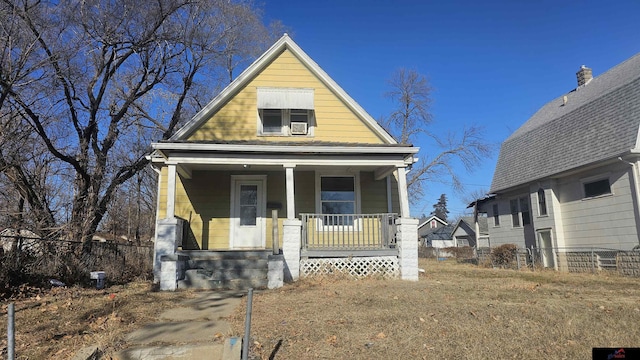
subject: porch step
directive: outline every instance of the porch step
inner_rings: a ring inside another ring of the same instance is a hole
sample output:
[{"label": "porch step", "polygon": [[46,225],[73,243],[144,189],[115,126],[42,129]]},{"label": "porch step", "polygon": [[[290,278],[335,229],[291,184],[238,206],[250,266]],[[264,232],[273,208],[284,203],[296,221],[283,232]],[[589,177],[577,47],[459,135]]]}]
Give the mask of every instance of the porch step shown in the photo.
[{"label": "porch step", "polygon": [[268,283],[267,277],[268,263],[268,257],[271,251],[251,250],[253,251],[182,251],[180,254],[188,257],[184,279],[178,281],[178,288],[213,289],[231,289],[266,288]]},{"label": "porch step", "polygon": [[264,276],[256,277],[244,277],[240,278],[236,277],[212,276],[207,276],[196,270],[192,269],[185,272],[185,279],[178,281],[178,288],[205,289],[221,289],[244,290],[251,288],[267,288],[268,282],[265,269]]},{"label": "porch step", "polygon": [[268,259],[268,257],[272,252],[272,250],[260,250],[238,251],[218,251],[196,250],[184,250],[179,252],[178,254],[188,256],[192,260],[214,260],[243,259]]}]

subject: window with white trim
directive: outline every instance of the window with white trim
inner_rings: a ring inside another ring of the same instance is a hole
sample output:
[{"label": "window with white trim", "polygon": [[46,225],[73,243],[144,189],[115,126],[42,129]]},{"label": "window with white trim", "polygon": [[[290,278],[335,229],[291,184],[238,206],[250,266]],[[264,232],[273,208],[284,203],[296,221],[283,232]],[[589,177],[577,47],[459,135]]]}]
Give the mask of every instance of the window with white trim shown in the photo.
[{"label": "window with white trim", "polygon": [[518,205],[518,201],[517,199],[514,199],[510,200],[510,208],[512,220],[512,226],[515,227],[519,227],[520,225],[519,210]]},{"label": "window with white trim", "polygon": [[258,135],[287,136],[313,136],[315,124],[314,105],[314,89],[285,88],[257,88],[257,101],[259,117],[258,131]]},{"label": "window with white trim", "polygon": [[320,203],[321,213],[328,216],[323,216],[323,223],[326,225],[353,225],[353,217],[341,215],[354,215],[356,212],[356,199],[355,176],[320,176]]},{"label": "window with white trim", "polygon": [[531,224],[531,216],[529,202],[528,197],[520,197],[522,198],[510,199],[510,208],[512,220],[512,227],[518,227]]},{"label": "window with white trim", "polygon": [[492,209],[494,222],[494,226],[496,226],[496,227],[500,225],[499,210],[498,204],[493,204]]},{"label": "window with white trim", "polygon": [[543,188],[540,188],[537,193],[538,199],[539,215],[542,216],[546,216],[547,214],[546,196]]},{"label": "window with white trim", "polygon": [[260,135],[298,136],[302,135],[305,136],[310,135],[311,120],[313,117],[313,110],[295,109],[261,109],[259,112],[261,123],[260,122],[261,128]]},{"label": "window with white trim", "polygon": [[531,223],[531,217],[529,203],[528,197],[523,197],[519,199],[520,205],[520,209],[522,220],[522,224],[525,225],[530,225]]}]

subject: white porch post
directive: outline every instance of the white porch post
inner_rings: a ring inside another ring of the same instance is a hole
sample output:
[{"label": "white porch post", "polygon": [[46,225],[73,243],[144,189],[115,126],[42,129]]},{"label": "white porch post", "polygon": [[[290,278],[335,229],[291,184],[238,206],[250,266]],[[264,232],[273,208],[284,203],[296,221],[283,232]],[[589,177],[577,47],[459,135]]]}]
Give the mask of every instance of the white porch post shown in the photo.
[{"label": "white porch post", "polygon": [[283,241],[284,269],[284,277],[287,282],[298,280],[300,272],[301,233],[302,221],[296,218],[295,205],[294,172],[295,164],[284,164],[285,169],[287,212],[287,218],[283,223]]},{"label": "white porch post", "polygon": [[400,212],[400,218],[406,218],[410,217],[410,213],[408,196],[407,187],[406,175],[406,171],[404,167],[397,167],[398,185],[399,196]]},{"label": "white porch post", "polygon": [[287,164],[288,165],[284,165],[286,173],[286,187],[287,215],[287,219],[295,219],[295,202],[294,179],[294,171],[295,165],[291,165]]},{"label": "white porch post", "polygon": [[176,181],[177,164],[169,164],[168,167],[167,192],[166,214],[164,218],[173,218],[175,215],[175,203]]},{"label": "white porch post", "polygon": [[300,273],[301,234],[302,221],[298,219],[285,219],[283,223],[283,253],[285,262],[284,277],[287,282],[298,280]]},{"label": "white porch post", "polygon": [[410,214],[406,176],[406,171],[404,167],[398,167],[397,169],[400,210],[400,217],[397,221],[397,238],[398,257],[401,279],[405,280],[418,281],[418,219],[410,218]]}]

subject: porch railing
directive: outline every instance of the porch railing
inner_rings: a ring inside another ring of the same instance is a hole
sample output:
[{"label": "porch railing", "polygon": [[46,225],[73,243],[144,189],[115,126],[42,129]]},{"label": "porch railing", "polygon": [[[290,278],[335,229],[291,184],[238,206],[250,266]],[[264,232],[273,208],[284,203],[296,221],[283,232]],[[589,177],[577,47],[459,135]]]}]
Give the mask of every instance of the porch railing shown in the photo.
[{"label": "porch railing", "polygon": [[394,213],[380,213],[376,214],[301,214],[302,224],[302,252],[328,252],[369,251],[378,252],[384,250],[395,250],[396,220],[399,216]]}]

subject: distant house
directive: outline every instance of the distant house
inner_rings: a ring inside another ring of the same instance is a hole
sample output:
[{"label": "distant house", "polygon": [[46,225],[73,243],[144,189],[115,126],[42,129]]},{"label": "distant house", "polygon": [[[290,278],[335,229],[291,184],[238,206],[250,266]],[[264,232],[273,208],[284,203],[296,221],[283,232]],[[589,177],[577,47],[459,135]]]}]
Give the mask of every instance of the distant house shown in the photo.
[{"label": "distant house", "polygon": [[422,246],[442,248],[445,247],[453,246],[453,241],[451,237],[453,226],[449,224],[445,221],[434,215],[428,218],[423,218],[418,226],[418,234],[420,242]]},{"label": "distant house", "polygon": [[489,247],[489,238],[487,218],[485,217],[478,217],[478,233],[476,233],[476,227],[473,215],[468,217],[462,217],[456,224],[451,233],[451,235],[453,246],[459,247],[463,246],[480,247]]},{"label": "distant house", "polygon": [[[502,144],[490,191],[493,196],[477,201],[478,210],[488,214],[491,246],[509,243],[528,248],[535,247],[546,253],[552,248],[595,247],[630,250],[639,244],[640,224],[640,132],[640,53],[597,77],[592,77],[592,70],[583,66],[577,73],[578,87],[549,102],[540,109]],[[555,266],[550,255],[544,265]]]}]

